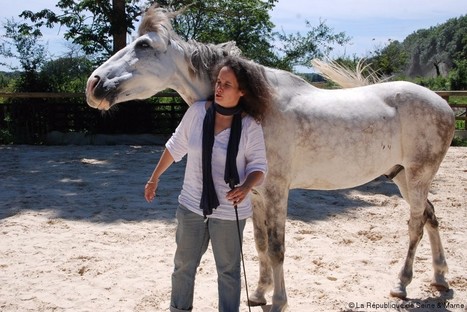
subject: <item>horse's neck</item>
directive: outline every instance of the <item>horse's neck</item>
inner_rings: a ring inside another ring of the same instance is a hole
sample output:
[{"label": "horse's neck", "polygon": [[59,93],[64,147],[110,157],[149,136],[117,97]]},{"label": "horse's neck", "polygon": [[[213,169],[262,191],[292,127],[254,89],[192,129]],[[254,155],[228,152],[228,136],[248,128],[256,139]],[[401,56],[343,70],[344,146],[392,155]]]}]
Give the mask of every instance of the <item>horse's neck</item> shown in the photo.
[{"label": "horse's neck", "polygon": [[188,69],[184,69],[182,66],[177,73],[176,76],[173,80],[171,88],[178,92],[185,102],[190,105],[197,101],[204,100],[211,96],[213,92],[210,81],[199,76],[195,77],[190,76]]},{"label": "horse's neck", "polygon": [[[185,62],[181,62],[178,67],[177,73],[172,82],[171,88],[178,92],[185,102],[190,105],[197,101],[208,99],[213,93],[213,87],[207,73],[201,73],[194,76],[190,73],[188,66]],[[277,98],[279,99],[283,96],[290,97],[289,94],[280,94],[303,88],[309,91],[316,88],[298,76],[289,72],[266,67],[265,69],[267,78],[273,90],[279,93]]]}]

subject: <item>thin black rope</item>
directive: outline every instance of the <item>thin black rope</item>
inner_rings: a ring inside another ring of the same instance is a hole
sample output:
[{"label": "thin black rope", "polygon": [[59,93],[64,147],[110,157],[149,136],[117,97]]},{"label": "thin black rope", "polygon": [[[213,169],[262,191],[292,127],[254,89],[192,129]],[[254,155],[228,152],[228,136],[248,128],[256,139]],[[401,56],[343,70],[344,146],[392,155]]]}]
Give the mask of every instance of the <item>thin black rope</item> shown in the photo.
[{"label": "thin black rope", "polygon": [[244,257],[243,250],[242,244],[243,246],[242,239],[240,229],[238,213],[237,209],[237,205],[234,206],[235,210],[237,225],[238,234],[240,242],[240,248],[242,264],[245,282],[246,295],[247,299],[247,303],[249,311],[251,312],[250,302],[249,297],[248,285],[246,273]]},{"label": "thin black rope", "polygon": [[[240,249],[242,265],[243,269],[245,284],[246,295],[247,299],[247,303],[249,312],[251,312],[251,309],[249,295],[247,277],[246,273],[244,257],[243,248],[243,242],[241,233],[240,228],[237,204],[235,204],[234,207],[236,218],[238,236],[240,245]],[[232,183],[230,183],[230,187],[233,189]]]}]

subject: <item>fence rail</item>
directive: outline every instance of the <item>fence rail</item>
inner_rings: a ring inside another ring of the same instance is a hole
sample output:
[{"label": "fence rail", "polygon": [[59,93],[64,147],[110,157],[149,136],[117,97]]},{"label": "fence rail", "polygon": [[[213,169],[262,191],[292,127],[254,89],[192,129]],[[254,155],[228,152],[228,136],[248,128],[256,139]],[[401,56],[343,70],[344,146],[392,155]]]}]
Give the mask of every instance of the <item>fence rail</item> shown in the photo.
[{"label": "fence rail", "polygon": [[[180,121],[187,108],[187,106],[176,92],[163,92],[159,93],[147,101],[136,101],[119,104],[117,108],[108,114],[104,114],[86,105],[84,93],[57,93],[35,92],[12,93],[0,92],[0,98],[10,99],[8,103],[0,104],[0,143],[8,142],[7,136],[14,137],[14,143],[42,143],[47,133],[52,131],[69,132],[101,133],[106,134],[139,134],[143,133],[162,134],[168,134],[172,133]],[[436,91],[436,93],[448,101],[452,97],[461,97],[461,103],[451,103],[450,105],[456,114],[457,128],[466,130],[467,124],[467,91]]]},{"label": "fence rail", "polygon": [[0,93],[0,98],[9,98],[8,103],[0,104],[0,143],[35,144],[45,142],[48,133],[55,131],[66,133],[71,132],[79,132],[87,134],[168,134],[172,133],[180,121],[188,107],[176,92],[162,92],[145,101],[133,101],[120,104],[107,114],[87,106],[84,93]]},{"label": "fence rail", "polygon": [[[85,98],[85,93],[69,93],[63,92],[65,93],[42,92],[0,92],[0,98],[41,98],[45,99],[50,98]],[[153,97],[179,97],[178,93],[174,92],[160,92]]]}]

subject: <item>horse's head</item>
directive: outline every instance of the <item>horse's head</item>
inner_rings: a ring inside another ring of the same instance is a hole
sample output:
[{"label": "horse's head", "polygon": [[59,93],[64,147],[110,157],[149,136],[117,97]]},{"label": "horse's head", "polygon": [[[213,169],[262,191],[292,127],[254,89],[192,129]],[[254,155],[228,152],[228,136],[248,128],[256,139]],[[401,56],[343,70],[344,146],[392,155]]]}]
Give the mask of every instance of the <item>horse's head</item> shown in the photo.
[{"label": "horse's head", "polygon": [[170,21],[171,16],[164,10],[157,8],[151,8],[144,16],[139,29],[139,37],[133,42],[110,58],[93,72],[88,80],[86,90],[87,102],[91,107],[106,110],[116,103],[137,99],[145,99],[171,86],[169,82],[177,67],[177,62],[183,60],[183,53],[177,53],[177,48],[171,45],[172,27]]},{"label": "horse's head", "polygon": [[107,110],[116,103],[138,99],[146,99],[159,92],[168,88],[176,90],[188,104],[207,97],[212,93],[209,72],[214,63],[228,54],[240,54],[239,50],[233,42],[217,45],[204,45],[193,41],[185,42],[173,31],[171,19],[181,12],[169,12],[164,9],[153,6],[146,11],[138,30],[139,36],[136,40],[110,58],[93,72],[88,80],[86,90],[87,101],[90,106],[103,110]]}]

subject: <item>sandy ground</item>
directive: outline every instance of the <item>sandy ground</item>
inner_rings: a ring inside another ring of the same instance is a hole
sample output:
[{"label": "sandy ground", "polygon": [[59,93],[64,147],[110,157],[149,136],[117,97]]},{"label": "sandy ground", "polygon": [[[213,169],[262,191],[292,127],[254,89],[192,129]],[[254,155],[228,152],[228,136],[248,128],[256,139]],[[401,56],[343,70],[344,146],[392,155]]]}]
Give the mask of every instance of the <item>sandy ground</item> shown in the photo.
[{"label": "sandy ground", "polygon": [[[170,280],[174,250],[175,210],[185,163],[174,164],[162,179],[156,202],[148,205],[143,198],[143,187],[161,152],[160,146],[0,146],[0,311],[168,311],[170,292]],[[467,311],[467,148],[451,147],[433,184],[430,197],[437,210],[442,238],[450,271],[447,276],[452,289],[442,293],[432,290],[429,284],[432,275],[431,254],[427,237],[423,238],[417,253],[413,281],[408,287],[409,299],[404,302],[388,296],[405,257],[408,241],[407,230],[408,206],[400,197],[395,186],[382,178],[355,189],[329,192],[292,190],[289,205],[289,218],[287,223],[285,272],[290,311]],[[195,297],[195,311],[217,311],[216,275],[212,253],[208,250],[199,269]],[[249,289],[254,290],[258,276],[257,256],[254,245],[252,223],[249,219],[245,232],[244,248]],[[268,311],[269,307],[253,307],[251,311]],[[249,311],[245,304],[240,311]]]}]

